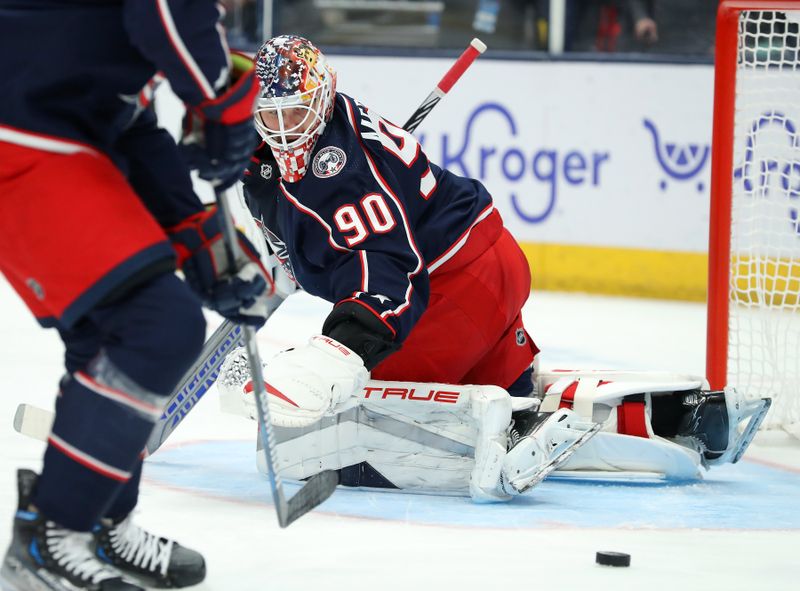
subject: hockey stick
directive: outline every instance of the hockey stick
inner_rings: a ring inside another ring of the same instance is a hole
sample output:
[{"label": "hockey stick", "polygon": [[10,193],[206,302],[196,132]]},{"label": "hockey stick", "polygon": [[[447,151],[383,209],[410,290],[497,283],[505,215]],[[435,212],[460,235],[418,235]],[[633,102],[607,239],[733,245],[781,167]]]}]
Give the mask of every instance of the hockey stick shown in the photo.
[{"label": "hockey stick", "polygon": [[[167,402],[163,412],[146,444],[146,455],[152,455],[164,442],[215,382],[222,364],[229,352],[239,345],[241,338],[241,327],[227,320],[220,325],[206,342],[196,362],[186,371]],[[54,412],[23,403],[17,406],[13,424],[15,430],[24,435],[43,441],[47,441],[54,417]]]},{"label": "hockey stick", "polygon": [[[242,330],[227,319],[215,332],[204,347],[196,363],[185,375],[175,392],[167,403],[165,411],[147,444],[148,455],[154,453],[165,441],[214,382],[225,357],[239,342]],[[475,60],[487,47],[476,37],[448,70],[433,90],[414,112],[404,126],[405,131],[413,132]],[[25,404],[20,404],[14,419],[14,429],[24,435],[46,441],[53,418],[53,412]]]},{"label": "hockey stick", "polygon": [[[297,519],[323,502],[334,492],[339,482],[338,474],[331,470],[325,470],[309,478],[294,496],[287,499],[284,493],[282,481],[277,469],[276,443],[273,426],[271,422],[267,391],[263,375],[261,358],[257,348],[256,331],[255,327],[241,324],[242,336],[247,355],[256,406],[262,449],[268,469],[268,475],[280,527],[285,528]],[[239,245],[229,200],[232,196],[232,190],[217,192],[217,203],[222,222],[222,226],[226,255],[231,269],[235,269],[237,260],[243,256]]]},{"label": "hockey stick", "polygon": [[422,121],[438,103],[450,90],[476,58],[486,50],[486,45],[475,37],[466,49],[448,70],[431,93],[425,99],[403,126],[406,131],[413,133]]},{"label": "hockey stick", "polygon": [[148,440],[146,448],[148,455],[154,453],[170,435],[200,399],[216,381],[221,367],[228,353],[240,344],[241,338],[241,327],[226,319],[206,342],[196,362],[184,375],[175,391],[169,400],[162,415]]}]

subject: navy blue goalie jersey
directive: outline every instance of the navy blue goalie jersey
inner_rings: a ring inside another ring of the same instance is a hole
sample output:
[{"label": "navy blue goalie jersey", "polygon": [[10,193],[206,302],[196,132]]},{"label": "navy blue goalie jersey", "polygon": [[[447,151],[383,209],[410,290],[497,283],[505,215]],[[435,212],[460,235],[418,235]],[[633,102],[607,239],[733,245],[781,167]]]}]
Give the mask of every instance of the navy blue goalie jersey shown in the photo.
[{"label": "navy blue goalie jersey", "polygon": [[306,291],[336,304],[349,301],[363,305],[387,326],[398,343],[403,341],[427,307],[429,295],[429,275],[449,261],[466,241],[471,229],[493,211],[492,199],[482,184],[475,180],[459,177],[430,162],[415,137],[341,92],[335,98],[334,113],[312,152],[308,172],[295,184],[276,179],[278,174],[267,145],[260,146],[245,177],[245,195],[272,249],[287,270]]}]

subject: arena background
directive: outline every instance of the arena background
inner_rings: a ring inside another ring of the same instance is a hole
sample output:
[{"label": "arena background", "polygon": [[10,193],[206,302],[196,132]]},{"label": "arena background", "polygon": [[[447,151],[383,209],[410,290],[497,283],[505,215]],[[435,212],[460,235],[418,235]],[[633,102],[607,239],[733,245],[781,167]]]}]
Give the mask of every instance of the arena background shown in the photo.
[{"label": "arena background", "polygon": [[[546,63],[480,58],[416,132],[430,159],[458,174],[480,179],[489,189],[509,228],[522,244],[532,268],[533,288],[704,301],[707,267],[710,150],[713,67],[705,65]],[[335,55],[332,59],[339,76],[339,90],[355,97],[394,122],[402,124],[452,63],[450,59]],[[180,121],[180,103],[162,93],[156,98],[162,121]]]}]

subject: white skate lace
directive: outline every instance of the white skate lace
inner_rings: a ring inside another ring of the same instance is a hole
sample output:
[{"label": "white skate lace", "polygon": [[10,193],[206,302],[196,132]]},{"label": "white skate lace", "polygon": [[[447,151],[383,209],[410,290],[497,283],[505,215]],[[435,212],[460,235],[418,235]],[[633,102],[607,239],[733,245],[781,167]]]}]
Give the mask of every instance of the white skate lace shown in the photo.
[{"label": "white skate lace", "polygon": [[95,584],[107,579],[115,578],[120,576],[117,571],[101,562],[91,551],[92,535],[88,533],[77,532],[56,527],[52,522],[48,522],[48,527],[45,534],[47,550],[58,565],[69,573],[85,581]]},{"label": "white skate lace", "polygon": [[122,559],[138,567],[143,568],[152,572],[159,571],[162,575],[166,575],[168,568],[174,541],[161,538],[144,530],[140,527],[134,524],[130,516],[109,530],[109,536],[112,548]]}]

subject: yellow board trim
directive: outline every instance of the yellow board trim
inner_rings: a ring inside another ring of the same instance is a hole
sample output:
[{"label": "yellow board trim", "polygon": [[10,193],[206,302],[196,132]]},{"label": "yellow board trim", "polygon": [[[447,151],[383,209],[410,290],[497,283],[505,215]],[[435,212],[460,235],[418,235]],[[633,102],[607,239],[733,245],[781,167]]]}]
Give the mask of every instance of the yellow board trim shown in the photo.
[{"label": "yellow board trim", "polygon": [[708,265],[708,254],[607,247],[530,243],[525,242],[519,243],[530,264],[533,290],[574,291],[600,294],[693,301],[706,301]]},{"label": "yellow board trim", "polygon": [[800,303],[800,259],[782,259],[766,257],[748,257],[742,256],[733,259],[732,264],[733,279],[732,284],[736,288],[731,295],[733,301],[752,306],[778,308],[796,308]]}]

